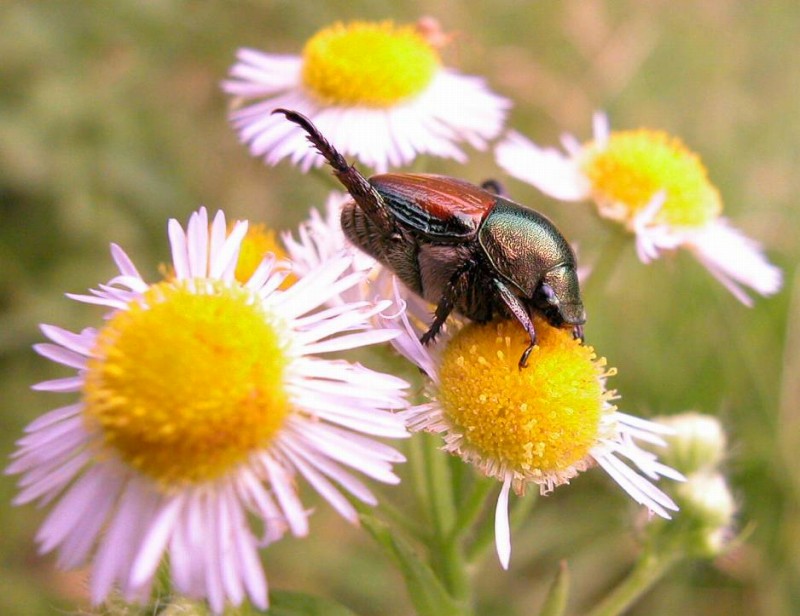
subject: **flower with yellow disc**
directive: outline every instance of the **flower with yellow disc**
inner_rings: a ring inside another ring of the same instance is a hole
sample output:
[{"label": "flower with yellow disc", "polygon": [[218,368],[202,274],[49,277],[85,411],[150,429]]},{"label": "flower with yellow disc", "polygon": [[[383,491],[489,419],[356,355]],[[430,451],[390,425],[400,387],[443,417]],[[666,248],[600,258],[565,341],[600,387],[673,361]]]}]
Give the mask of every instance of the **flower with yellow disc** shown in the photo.
[{"label": "flower with yellow disc", "polygon": [[78,394],[79,400],[45,414],[29,425],[6,472],[21,475],[17,505],[35,501],[53,505],[37,536],[42,552],[58,549],[60,566],[70,569],[91,561],[91,597],[95,603],[103,601],[116,586],[127,600],[147,600],[158,566],[166,555],[175,590],[189,597],[207,599],[213,612],[222,613],[226,603],[240,604],[246,597],[259,608],[267,608],[267,586],[257,549],[289,533],[307,535],[309,511],[298,497],[296,479],[302,477],[345,518],[356,523],[356,510],[345,495],[373,505],[377,499],[353,471],[388,484],[400,481],[391,468],[404,456],[372,437],[402,438],[408,434],[394,410],[404,408],[405,381],[346,361],[324,358],[330,353],[388,341],[398,332],[374,329],[369,320],[392,303],[344,303],[334,311],[323,309],[328,299],[359,283],[362,276],[351,271],[351,256],[335,255],[282,290],[288,271],[258,242],[256,259],[244,271],[238,267],[248,223],[239,221],[229,229],[220,211],[210,225],[205,208],[193,214],[185,231],[174,219],[168,224],[172,256],[168,278],[147,284],[127,255],[115,244],[111,251],[120,274],[88,295],[71,296],[107,309],[102,327],[74,333],[48,324],[41,327],[51,342],[35,346],[40,355],[76,370],[76,374],[36,385],[42,391]]},{"label": "flower with yellow disc", "polygon": [[543,495],[595,465],[601,466],[634,500],[666,519],[677,507],[671,499],[649,481],[664,477],[681,480],[683,475],[658,461],[655,455],[637,446],[635,439],[663,446],[662,434],[670,433],[667,427],[616,411],[614,391],[606,389],[606,379],[615,373],[593,349],[573,338],[571,332],[553,327],[534,316],[538,340],[524,370],[519,368],[518,361],[530,338],[516,320],[457,326],[428,349],[418,342],[419,331],[402,315],[406,334],[391,341],[397,350],[426,373],[431,380],[427,390],[429,401],[401,413],[412,431],[426,431],[441,434],[444,440],[443,451],[459,456],[485,474],[503,482],[495,514],[496,547],[502,566],[507,569],[511,548],[508,514],[509,488],[522,495],[530,484],[537,484]]},{"label": "flower with yellow disc", "polygon": [[706,170],[698,156],[686,148],[680,140],[662,131],[643,129],[628,131],[610,131],[606,115],[596,113],[594,121],[594,140],[583,145],[570,135],[563,137],[564,153],[552,148],[542,148],[518,133],[510,133],[496,148],[497,163],[513,176],[535,186],[548,195],[564,201],[594,200],[600,216],[616,221],[635,234],[637,252],[641,262],[648,263],[668,251],[686,247],[740,302],[750,307],[752,300],[744,289],[749,288],[764,296],[776,293],[782,285],[782,272],[765,258],[759,245],[736,229],[722,215],[722,201],[718,191],[709,180]]},{"label": "flower with yellow disc", "polygon": [[293,109],[309,117],[338,150],[378,172],[410,163],[419,153],[465,161],[465,156],[458,144],[465,142],[480,149],[501,132],[510,102],[490,92],[482,79],[463,75],[443,66],[438,49],[446,39],[429,18],[415,25],[397,25],[390,21],[338,23],[318,31],[306,42],[301,55],[280,55],[242,48],[223,89],[235,98],[230,120],[243,142],[249,145],[251,153],[272,166],[287,157],[305,171],[324,162],[309,148],[302,134],[270,112],[277,108]]}]

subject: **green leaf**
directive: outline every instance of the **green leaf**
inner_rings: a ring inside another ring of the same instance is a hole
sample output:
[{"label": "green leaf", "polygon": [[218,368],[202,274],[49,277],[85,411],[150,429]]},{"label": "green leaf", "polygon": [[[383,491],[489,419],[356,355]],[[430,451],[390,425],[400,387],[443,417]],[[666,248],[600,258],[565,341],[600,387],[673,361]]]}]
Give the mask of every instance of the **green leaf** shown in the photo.
[{"label": "green leaf", "polygon": [[447,616],[465,615],[470,613],[469,609],[455,601],[447,592],[429,566],[421,560],[410,544],[384,523],[367,514],[362,513],[360,519],[364,528],[397,564],[404,578],[410,598],[419,616]]},{"label": "green leaf", "polygon": [[562,616],[565,612],[568,598],[569,586],[570,581],[568,567],[566,561],[561,561],[559,570],[552,584],[539,616]]},{"label": "green leaf", "polygon": [[270,595],[270,609],[264,613],[273,616],[356,616],[356,613],[344,606],[332,600],[298,592],[280,591],[272,591]]}]

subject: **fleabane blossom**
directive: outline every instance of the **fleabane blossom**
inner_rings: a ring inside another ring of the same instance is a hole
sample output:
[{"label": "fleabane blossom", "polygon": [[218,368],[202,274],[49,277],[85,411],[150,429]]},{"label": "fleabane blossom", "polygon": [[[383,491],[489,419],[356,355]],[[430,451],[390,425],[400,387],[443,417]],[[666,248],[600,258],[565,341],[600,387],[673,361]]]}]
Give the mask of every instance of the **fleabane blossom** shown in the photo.
[{"label": "fleabane blossom", "polygon": [[553,327],[537,316],[533,317],[538,339],[525,368],[519,369],[518,360],[529,343],[529,336],[515,320],[457,325],[428,348],[418,343],[418,331],[403,314],[406,334],[392,341],[396,349],[428,375],[430,382],[426,391],[428,401],[401,413],[411,431],[426,431],[443,435],[443,451],[458,456],[487,476],[503,482],[495,512],[495,539],[501,565],[507,569],[512,551],[507,507],[511,487],[520,496],[534,483],[544,495],[596,465],[604,469],[628,495],[654,513],[668,519],[678,506],[651,482],[663,477],[681,480],[683,475],[659,462],[656,455],[639,447],[636,441],[664,446],[662,435],[670,431],[664,426],[617,411],[612,403],[617,393],[606,389],[606,378],[616,373],[588,346],[573,338],[569,331]]},{"label": "fleabane blossom", "polygon": [[443,66],[438,49],[446,39],[431,20],[423,20],[417,25],[396,25],[392,21],[336,23],[317,32],[305,43],[301,55],[272,54],[252,49],[241,49],[222,89],[234,97],[234,108],[229,117],[242,142],[248,144],[251,153],[272,166],[287,157],[304,171],[321,165],[324,160],[309,149],[303,134],[282,117],[270,115],[275,108],[293,109],[310,118],[337,149],[379,172],[410,163],[420,153],[463,161],[467,159],[459,144],[466,143],[480,150],[502,130],[510,101],[491,92],[482,78],[464,75]]},{"label": "fleabane blossom", "polygon": [[598,113],[594,119],[594,139],[581,145],[572,135],[563,136],[564,151],[539,146],[514,131],[496,146],[497,163],[514,177],[532,184],[548,195],[564,201],[593,200],[600,216],[618,222],[635,235],[637,254],[642,262],[648,263],[667,252],[680,248],[688,249],[705,268],[743,304],[751,307],[752,299],[745,290],[750,289],[764,296],[775,294],[782,286],[782,272],[766,259],[759,244],[736,229],[722,214],[722,202],[719,192],[711,182],[701,160],[678,139],[662,131],[645,129],[611,132],[606,116]]},{"label": "fleabane blossom", "polygon": [[369,327],[370,318],[389,307],[389,301],[344,303],[331,310],[324,301],[359,283],[362,275],[349,272],[352,256],[336,255],[281,290],[288,269],[269,253],[249,272],[236,271],[248,223],[238,222],[228,228],[221,211],[210,225],[206,209],[197,211],[184,229],[175,219],[168,223],[172,262],[163,281],[147,284],[123,249],[112,244],[112,255],[120,274],[88,294],[71,297],[106,308],[103,326],[75,333],[47,324],[41,329],[52,342],[36,345],[38,354],[75,370],[74,375],[37,384],[35,390],[78,394],[79,399],[46,414],[29,425],[6,472],[21,475],[17,504],[36,502],[53,506],[36,537],[42,552],[58,549],[58,565],[69,569],[91,562],[91,600],[101,603],[116,586],[127,600],[147,600],[158,565],[168,556],[174,590],[191,598],[206,599],[215,613],[246,598],[262,609],[267,607],[267,585],[258,550],[289,532],[297,537],[307,535],[309,511],[298,496],[296,482],[302,477],[347,520],[356,523],[357,515],[347,496],[373,505],[376,499],[357,474],[385,483],[399,482],[391,467],[404,457],[374,437],[399,438],[408,436],[401,419],[391,411],[404,408],[405,381],[340,359],[326,358],[329,353],[385,342],[397,334]]}]

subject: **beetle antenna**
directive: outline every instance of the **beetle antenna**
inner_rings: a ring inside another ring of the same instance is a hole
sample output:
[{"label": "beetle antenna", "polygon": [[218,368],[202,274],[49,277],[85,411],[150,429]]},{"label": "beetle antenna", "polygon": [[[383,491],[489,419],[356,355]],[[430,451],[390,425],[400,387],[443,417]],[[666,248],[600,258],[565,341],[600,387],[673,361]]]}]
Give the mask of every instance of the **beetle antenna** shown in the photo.
[{"label": "beetle antenna", "polygon": [[308,140],[329,163],[337,174],[346,173],[350,167],[345,159],[338,150],[336,150],[313,123],[305,116],[296,111],[280,108],[276,108],[271,114],[282,114],[290,121],[298,125],[306,131]]},{"label": "beetle antenna", "polygon": [[290,121],[298,125],[306,131],[308,140],[332,167],[335,175],[368,217],[376,224],[381,232],[387,236],[395,232],[395,222],[382,197],[363,175],[353,166],[348,164],[344,157],[322,134],[309,118],[296,111],[276,107],[272,114],[278,113],[283,115]]}]

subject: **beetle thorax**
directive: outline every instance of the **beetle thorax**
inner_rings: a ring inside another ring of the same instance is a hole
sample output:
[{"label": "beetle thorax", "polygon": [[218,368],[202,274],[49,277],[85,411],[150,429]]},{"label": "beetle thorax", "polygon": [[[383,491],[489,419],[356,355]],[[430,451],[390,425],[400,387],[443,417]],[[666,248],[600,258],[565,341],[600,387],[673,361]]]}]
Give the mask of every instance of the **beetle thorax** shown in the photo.
[{"label": "beetle thorax", "polygon": [[479,242],[486,256],[499,275],[515,286],[526,297],[532,297],[545,273],[560,265],[574,266],[575,258],[572,249],[553,223],[539,213],[502,198],[498,198],[497,204],[484,221],[479,232]]}]

